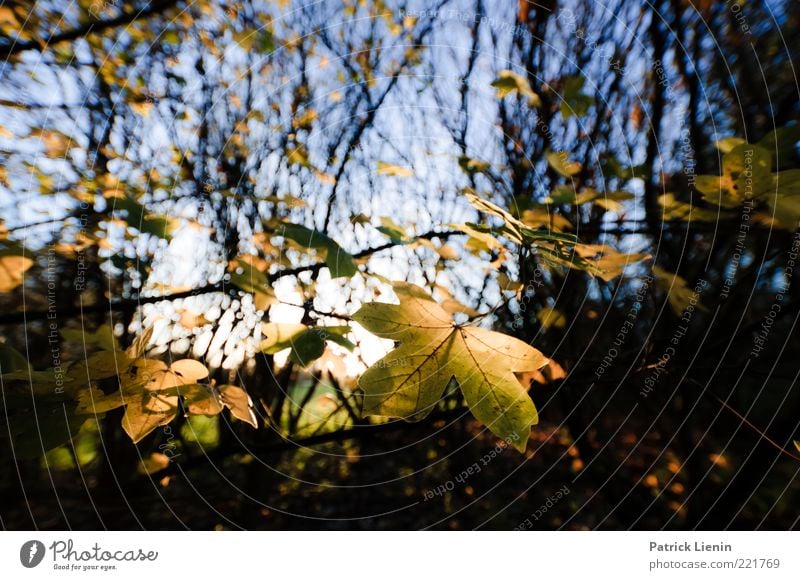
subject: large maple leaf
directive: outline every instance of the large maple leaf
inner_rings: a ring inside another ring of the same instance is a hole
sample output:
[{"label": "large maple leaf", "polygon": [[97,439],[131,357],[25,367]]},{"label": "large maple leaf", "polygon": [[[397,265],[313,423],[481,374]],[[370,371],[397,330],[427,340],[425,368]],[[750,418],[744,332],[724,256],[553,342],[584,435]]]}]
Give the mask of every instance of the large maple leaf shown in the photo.
[{"label": "large maple leaf", "polygon": [[544,354],[522,341],[500,333],[473,326],[458,325],[440,305],[418,292],[404,297],[400,305],[377,303],[365,304],[352,318],[378,337],[393,340],[400,345],[364,372],[359,381],[364,397],[363,414],[386,416],[417,420],[427,415],[441,398],[451,379],[456,380],[472,413],[494,433],[523,452],[530,434],[530,427],[538,422],[537,411],[527,391],[514,374],[536,371],[548,362]]}]

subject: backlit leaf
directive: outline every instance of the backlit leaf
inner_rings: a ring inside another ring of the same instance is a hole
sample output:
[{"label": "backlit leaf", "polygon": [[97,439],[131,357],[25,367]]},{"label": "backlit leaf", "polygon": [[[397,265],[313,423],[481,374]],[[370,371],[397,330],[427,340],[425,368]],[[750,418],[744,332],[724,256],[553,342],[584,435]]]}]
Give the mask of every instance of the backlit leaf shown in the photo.
[{"label": "backlit leaf", "polygon": [[33,265],[34,261],[26,256],[18,255],[12,253],[0,254],[0,292],[9,292],[13,290],[21,284],[25,273]]},{"label": "backlit leaf", "polygon": [[503,98],[514,92],[516,92],[527,98],[530,105],[534,107],[541,107],[541,99],[531,88],[527,78],[510,70],[503,70],[498,73],[498,78],[490,84],[496,89],[498,98]]},{"label": "backlit leaf", "polygon": [[360,378],[359,384],[364,393],[363,412],[368,415],[380,415],[415,420],[426,416],[441,398],[451,378],[456,380],[472,413],[498,436],[510,442],[521,451],[525,449],[532,425],[538,422],[535,406],[514,373],[538,370],[547,359],[531,346],[515,338],[477,327],[456,325],[449,314],[435,302],[424,299],[407,297],[398,305],[371,303],[365,305],[353,316],[356,321],[377,336],[397,342],[399,346],[368,369]]},{"label": "backlit leaf", "polygon": [[252,427],[257,428],[257,418],[254,412],[252,401],[247,393],[242,388],[232,385],[223,385],[219,387],[220,398],[223,404],[230,409],[232,415],[238,419],[250,424]]},{"label": "backlit leaf", "polygon": [[559,174],[566,177],[571,177],[580,172],[582,167],[580,163],[574,161],[570,161],[567,152],[560,152],[550,151],[545,155],[550,166]]},{"label": "backlit leaf", "polygon": [[126,410],[122,420],[122,427],[134,443],[137,443],[158,427],[166,425],[176,417],[178,412],[178,395],[165,396],[157,394],[144,393],[141,397],[131,402],[126,406]]},{"label": "backlit leaf", "polygon": [[411,168],[402,166],[389,164],[379,161],[377,172],[380,175],[384,175],[398,177],[413,177],[414,173]]}]

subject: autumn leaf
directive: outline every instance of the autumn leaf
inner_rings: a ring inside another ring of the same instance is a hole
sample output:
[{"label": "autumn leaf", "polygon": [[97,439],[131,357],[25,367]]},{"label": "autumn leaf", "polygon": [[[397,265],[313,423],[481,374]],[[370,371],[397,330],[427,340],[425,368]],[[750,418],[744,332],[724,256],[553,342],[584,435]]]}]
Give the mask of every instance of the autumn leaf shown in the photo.
[{"label": "autumn leaf", "polygon": [[670,193],[665,193],[658,197],[659,204],[662,206],[663,218],[666,221],[673,219],[677,219],[685,221],[716,221],[730,217],[724,212],[700,207],[695,204],[686,203],[675,198],[674,194]]},{"label": "autumn leaf", "polygon": [[516,92],[523,96],[527,97],[529,104],[534,107],[541,107],[542,103],[540,97],[532,89],[528,81],[525,77],[510,70],[503,70],[498,73],[498,78],[490,84],[497,90],[497,97],[502,99],[512,93]]},{"label": "autumn leaf", "polygon": [[737,147],[746,143],[744,139],[737,137],[728,137],[716,141],[715,144],[718,149],[724,154],[730,153],[733,149]]},{"label": "autumn leaf", "polygon": [[544,329],[548,329],[552,327],[557,328],[564,328],[567,322],[567,320],[563,313],[554,308],[548,307],[543,307],[537,314],[537,318]]},{"label": "autumn leaf", "polygon": [[253,409],[253,402],[245,390],[239,387],[232,385],[220,385],[219,390],[220,398],[223,404],[230,409],[231,413],[234,417],[251,425],[252,427],[257,428],[257,418]]},{"label": "autumn leaf", "polygon": [[147,457],[141,457],[141,463],[138,465],[137,470],[140,474],[149,475],[166,469],[170,462],[169,456],[159,452],[153,452]]},{"label": "autumn leaf", "polygon": [[556,172],[565,177],[571,177],[580,172],[582,167],[580,163],[575,161],[570,161],[567,153],[562,151],[550,151],[546,153],[546,158],[549,164]]},{"label": "autumn leaf", "polygon": [[546,364],[540,370],[536,371],[530,375],[530,379],[543,385],[567,378],[567,374],[564,368],[559,363],[552,359],[549,359]]},{"label": "autumn leaf", "polygon": [[[696,299],[694,292],[690,287],[687,281],[682,277],[656,265],[652,267],[653,274],[656,276],[656,285],[666,294],[670,306],[676,316],[680,317],[688,307],[693,299]],[[698,302],[697,306],[698,310],[707,311],[707,308]]]},{"label": "autumn leaf", "polygon": [[384,216],[380,218],[381,225],[376,228],[379,231],[390,238],[392,242],[399,243],[405,243],[411,240],[404,228],[388,217]]},{"label": "autumn leaf", "polygon": [[414,173],[412,169],[404,166],[394,165],[379,161],[378,164],[377,174],[382,175],[398,177],[413,177]]},{"label": "autumn leaf", "polygon": [[139,442],[156,428],[170,423],[178,415],[178,395],[164,395],[146,392],[128,403],[122,421],[122,426],[134,444]]},{"label": "autumn leaf", "polygon": [[95,387],[90,387],[80,391],[77,396],[78,402],[76,413],[84,415],[101,415],[109,411],[122,406],[126,404],[123,393],[119,391],[106,395],[103,391]]},{"label": "autumn leaf", "polygon": [[253,294],[256,307],[260,310],[265,310],[271,305],[277,302],[274,292],[266,275],[257,267],[257,263],[253,256],[249,255],[243,255],[236,259],[232,264],[233,270],[230,274],[230,280],[233,285],[245,291]]},{"label": "autumn leaf", "polygon": [[186,385],[193,384],[208,377],[208,369],[201,363],[195,360],[189,359],[181,359],[171,364],[169,367],[164,363],[160,361],[153,361],[153,365],[150,370],[150,379],[145,388],[150,391],[160,391]]},{"label": "autumn leaf", "polygon": [[631,265],[651,258],[650,254],[642,253],[633,253],[629,254],[620,252],[608,245],[604,244],[577,244],[575,247],[576,254],[591,265],[593,274],[607,282],[623,274],[626,267]]},{"label": "autumn leaf", "polygon": [[515,338],[478,327],[457,325],[446,311],[433,300],[404,293],[401,305],[370,303],[363,306],[352,318],[378,337],[396,341],[399,346],[368,369],[360,378],[359,385],[364,392],[363,413],[369,415],[378,415],[417,420],[429,414],[441,397],[451,379],[455,378],[472,413],[499,437],[512,442],[518,450],[524,451],[530,434],[530,427],[538,422],[537,410],[525,389],[514,374],[538,370],[548,360],[538,350]]},{"label": "autumn leaf", "polygon": [[22,283],[24,274],[33,264],[33,260],[27,257],[10,253],[4,253],[0,258],[0,292],[9,292],[14,289]]},{"label": "autumn leaf", "polygon": [[212,387],[196,383],[176,388],[183,398],[184,407],[189,415],[201,415],[209,417],[218,415],[222,410],[223,406],[218,395]]},{"label": "autumn leaf", "polygon": [[179,324],[188,329],[192,329],[204,326],[210,322],[205,318],[203,314],[198,314],[185,309],[179,310]]}]

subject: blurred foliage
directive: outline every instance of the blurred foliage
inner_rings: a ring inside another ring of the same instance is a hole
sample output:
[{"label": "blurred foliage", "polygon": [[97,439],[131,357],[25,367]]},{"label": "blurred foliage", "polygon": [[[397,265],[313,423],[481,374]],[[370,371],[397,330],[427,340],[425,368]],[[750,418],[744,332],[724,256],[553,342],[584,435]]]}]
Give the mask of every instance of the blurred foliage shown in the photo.
[{"label": "blurred foliage", "polygon": [[[543,478],[555,491],[568,479],[581,487],[538,524],[544,527],[749,525],[766,517],[773,528],[795,525],[798,422],[794,327],[800,296],[795,270],[800,219],[800,113],[792,69],[799,51],[793,31],[800,19],[797,2],[749,3],[747,24],[754,45],[742,42],[743,25],[725,2],[705,2],[690,11],[681,2],[617,3],[613,12],[576,2],[490,6],[481,0],[405,3],[345,0],[312,6],[288,1],[49,2],[0,5],[0,197],[1,405],[6,421],[0,452],[35,481],[43,474],[91,473],[91,488],[118,487],[123,498],[143,479],[178,505],[190,471],[213,502],[191,525],[245,526],[298,526],[290,512],[337,519],[398,510],[482,461],[482,474],[430,507],[386,520],[406,527],[519,527],[539,506],[532,482]],[[606,503],[589,515],[583,507],[592,486],[610,487]],[[102,509],[122,528],[129,517],[110,499]],[[375,485],[364,497],[346,496],[347,485]],[[236,498],[222,498],[225,476],[241,488]],[[148,522],[155,527],[176,525],[161,514]],[[746,472],[768,474],[760,482],[742,481]],[[2,486],[28,489],[5,474]],[[612,12],[627,31],[609,25]],[[508,506],[530,496],[530,507]],[[378,464],[388,448],[398,455]]]}]

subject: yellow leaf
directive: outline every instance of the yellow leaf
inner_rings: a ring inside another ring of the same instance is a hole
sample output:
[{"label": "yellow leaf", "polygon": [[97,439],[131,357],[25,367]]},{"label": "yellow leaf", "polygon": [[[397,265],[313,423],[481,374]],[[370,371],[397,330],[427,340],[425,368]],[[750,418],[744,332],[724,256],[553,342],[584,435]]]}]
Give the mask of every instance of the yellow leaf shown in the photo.
[{"label": "yellow leaf", "polygon": [[198,384],[194,384],[180,387],[180,393],[183,397],[186,410],[191,415],[201,415],[209,417],[218,415],[222,410],[222,405],[216,393],[212,388]]},{"label": "yellow leaf", "polygon": [[547,360],[538,350],[515,338],[478,327],[456,325],[449,314],[434,301],[406,295],[400,305],[368,303],[352,317],[374,335],[400,343],[398,347],[368,369],[360,378],[359,385],[364,392],[363,412],[368,415],[377,415],[416,420],[428,415],[441,398],[451,378],[456,380],[472,413],[494,433],[523,452],[526,447],[532,425],[538,422],[537,409],[514,373],[534,371],[543,366]]},{"label": "yellow leaf", "polygon": [[561,151],[560,152],[550,151],[545,155],[550,166],[558,173],[566,177],[572,177],[581,171],[582,165],[578,162],[569,160],[568,153]]},{"label": "yellow leaf", "polygon": [[78,405],[75,412],[79,414],[95,415],[102,414],[113,409],[120,407],[126,404],[121,392],[117,391],[109,395],[104,394],[101,390],[91,386],[90,388],[82,391],[78,394]]},{"label": "yellow leaf", "polygon": [[[670,307],[677,316],[681,317],[695,296],[694,292],[689,286],[686,280],[676,274],[670,272],[654,264],[652,270],[656,278],[656,284],[662,291],[666,293]],[[697,308],[701,310],[707,310],[703,305],[698,303]]]},{"label": "yellow leaf", "polygon": [[190,359],[183,359],[175,362],[167,368],[166,364],[154,365],[157,367],[151,370],[152,374],[151,378],[145,388],[150,391],[159,391],[195,383],[208,377],[208,369],[200,362]]},{"label": "yellow leaf", "polygon": [[567,322],[566,318],[561,312],[556,309],[548,307],[543,307],[537,314],[537,318],[542,326],[546,329],[553,327],[558,328],[563,328]]},{"label": "yellow leaf", "polygon": [[317,170],[316,175],[320,182],[326,185],[335,185],[336,179],[331,175]]},{"label": "yellow leaf", "polygon": [[564,368],[558,363],[552,359],[548,359],[547,364],[539,370],[532,373],[531,379],[541,384],[547,384],[566,378],[567,374]]},{"label": "yellow leaf", "polygon": [[122,426],[135,445],[156,428],[168,424],[178,415],[178,396],[164,396],[144,394],[127,405],[122,421]]},{"label": "yellow leaf", "polygon": [[540,97],[532,89],[526,77],[509,70],[503,70],[498,73],[498,78],[490,84],[496,89],[498,99],[503,98],[512,93],[517,92],[527,98],[530,106],[537,107],[541,107],[542,103]]},{"label": "yellow leaf", "polygon": [[460,256],[457,250],[451,245],[445,244],[440,247],[436,250],[439,255],[442,259],[449,260],[459,260]]},{"label": "yellow leaf", "polygon": [[17,255],[4,255],[0,257],[0,292],[9,292],[21,284],[23,280],[24,274],[34,263],[30,258]]},{"label": "yellow leaf", "polygon": [[170,461],[169,457],[166,455],[158,452],[154,452],[147,457],[142,459],[137,469],[139,473],[149,475],[163,470],[169,465]]},{"label": "yellow leaf", "polygon": [[407,167],[389,164],[379,161],[378,162],[378,166],[377,173],[380,175],[384,175],[398,177],[411,177],[415,175],[411,168]]},{"label": "yellow leaf", "polygon": [[187,310],[181,310],[180,313],[179,323],[186,328],[191,329],[203,326],[210,322],[201,314],[197,314]]},{"label": "yellow leaf", "polygon": [[153,106],[153,102],[148,100],[144,100],[146,101],[132,102],[130,103],[130,107],[133,112],[145,118],[148,117]]},{"label": "yellow leaf", "polygon": [[308,329],[307,325],[291,323],[275,323],[271,322],[262,324],[262,334],[265,338],[261,342],[259,346],[259,350],[268,354],[274,354],[288,348],[290,348],[295,340]]}]

